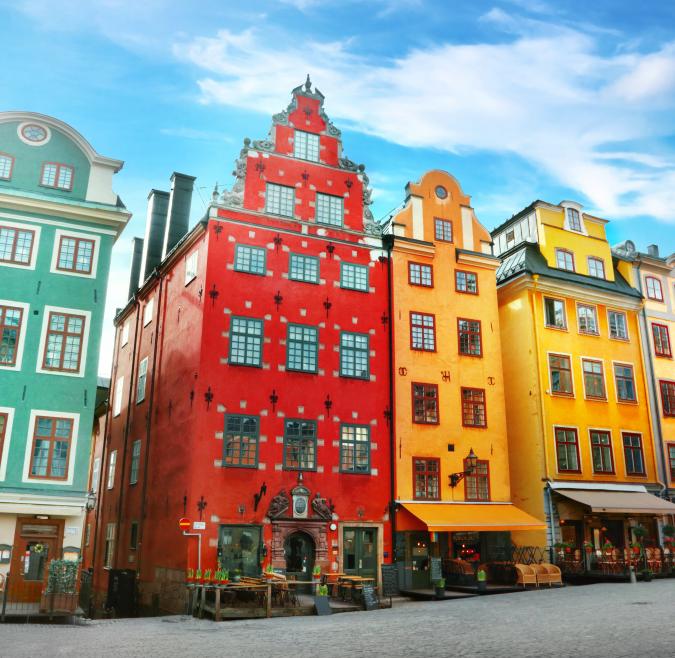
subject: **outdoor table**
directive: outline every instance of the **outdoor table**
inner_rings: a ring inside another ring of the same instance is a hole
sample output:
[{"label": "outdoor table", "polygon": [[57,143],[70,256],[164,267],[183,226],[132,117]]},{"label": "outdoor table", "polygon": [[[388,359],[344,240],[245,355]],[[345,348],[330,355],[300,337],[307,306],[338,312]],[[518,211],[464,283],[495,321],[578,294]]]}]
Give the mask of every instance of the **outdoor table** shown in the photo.
[{"label": "outdoor table", "polygon": [[374,583],[376,579],[367,577],[355,576],[343,576],[338,579],[338,589],[343,600],[345,599],[345,590],[348,588],[351,594],[352,601],[354,599],[354,592],[365,584]]}]

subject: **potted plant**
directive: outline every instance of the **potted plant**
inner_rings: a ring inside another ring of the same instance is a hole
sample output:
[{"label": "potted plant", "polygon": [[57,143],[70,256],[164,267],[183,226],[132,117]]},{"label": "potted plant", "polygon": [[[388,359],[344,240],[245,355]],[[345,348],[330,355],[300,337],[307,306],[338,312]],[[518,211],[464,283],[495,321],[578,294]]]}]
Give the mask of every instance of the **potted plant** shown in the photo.
[{"label": "potted plant", "polygon": [[198,585],[203,583],[203,577],[202,572],[200,568],[197,568],[196,572],[195,573],[195,581]]},{"label": "potted plant", "polygon": [[236,567],[233,571],[233,576],[232,578],[233,582],[240,582],[241,578],[241,570],[237,568]]},{"label": "potted plant", "polygon": [[583,543],[583,547],[585,551],[585,552],[590,554],[593,550],[594,546],[592,542],[590,541],[584,541]]},{"label": "potted plant", "polygon": [[639,555],[641,551],[641,546],[639,542],[631,542],[630,545],[631,551],[635,557],[636,556]]},{"label": "potted plant", "polygon": [[212,576],[212,568],[211,570],[210,568],[205,570],[203,578],[204,584],[211,584]]},{"label": "potted plant", "polygon": [[651,582],[653,578],[653,572],[649,569],[645,569],[641,572],[642,574],[642,579],[646,582]]},{"label": "potted plant", "polygon": [[675,526],[671,524],[667,524],[663,526],[662,530],[664,537],[664,551],[668,553],[672,552],[675,546]]},{"label": "potted plant", "polygon": [[611,541],[607,539],[603,542],[602,548],[606,555],[611,555],[614,547]]},{"label": "potted plant", "polygon": [[435,597],[437,600],[441,600],[445,598],[445,579],[440,577],[435,583]]},{"label": "potted plant", "polygon": [[229,570],[225,569],[221,569],[220,574],[220,585],[224,585],[229,583]]},{"label": "potted plant", "polygon": [[266,567],[264,573],[264,577],[269,580],[274,578],[274,571],[273,567],[271,563],[269,563]]},{"label": "potted plant", "polygon": [[318,582],[320,580],[321,576],[321,568],[318,564],[313,567],[312,574],[312,578],[314,582]]},{"label": "potted plant", "polygon": [[192,568],[188,568],[186,572],[186,582],[189,586],[190,585],[194,584],[195,574],[194,576],[194,571]]},{"label": "potted plant", "polygon": [[487,590],[487,574],[485,570],[481,568],[479,568],[476,575],[477,583],[477,588],[479,593],[485,593]]}]

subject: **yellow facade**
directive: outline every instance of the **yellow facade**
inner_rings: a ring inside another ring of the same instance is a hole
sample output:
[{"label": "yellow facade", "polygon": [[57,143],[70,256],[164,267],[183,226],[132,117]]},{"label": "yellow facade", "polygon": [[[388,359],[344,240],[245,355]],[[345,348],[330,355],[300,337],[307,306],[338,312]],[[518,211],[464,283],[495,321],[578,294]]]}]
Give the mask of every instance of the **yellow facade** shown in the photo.
[{"label": "yellow facade", "polygon": [[[570,537],[579,549],[583,540],[601,541],[607,526],[551,495],[550,489],[560,485],[594,487],[635,484],[659,489],[654,452],[639,321],[642,299],[613,268],[611,250],[605,235],[605,221],[580,212],[578,204],[553,205],[538,202],[492,233],[503,261],[499,271],[499,311],[506,392],[506,404],[513,502],[536,517],[549,519],[549,534],[539,531],[515,535],[517,544],[545,546]],[[636,464],[639,457],[625,456],[624,443],[626,437],[629,442],[640,436],[643,464]],[[574,272],[562,271],[556,258],[557,248],[573,254]],[[604,278],[589,275],[589,258],[604,262]],[[580,230],[572,230],[568,224],[567,207],[579,211]],[[565,532],[565,522],[579,524],[576,538]],[[619,378],[632,369],[633,389]],[[592,442],[607,441],[612,450],[609,456],[604,444],[593,451]],[[610,337],[610,312],[615,336]],[[585,377],[584,368],[592,369]]]}]

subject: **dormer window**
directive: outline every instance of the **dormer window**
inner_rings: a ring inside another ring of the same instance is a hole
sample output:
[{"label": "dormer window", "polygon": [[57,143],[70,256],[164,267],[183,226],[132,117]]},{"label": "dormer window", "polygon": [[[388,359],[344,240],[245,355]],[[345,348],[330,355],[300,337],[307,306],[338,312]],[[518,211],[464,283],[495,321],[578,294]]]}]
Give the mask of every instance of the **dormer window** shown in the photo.
[{"label": "dormer window", "polygon": [[582,228],[581,223],[580,214],[578,210],[574,208],[566,208],[569,229],[578,232],[582,232]]},{"label": "dormer window", "polygon": [[294,147],[294,157],[315,162],[319,162],[319,136],[315,134],[309,133],[303,131],[295,130]]},{"label": "dormer window", "polygon": [[13,157],[9,155],[4,153],[0,153],[0,180],[10,180],[12,173],[14,161]]},{"label": "dormer window", "polygon": [[43,186],[69,191],[72,190],[73,168],[67,165],[56,163],[44,163],[40,183]]}]

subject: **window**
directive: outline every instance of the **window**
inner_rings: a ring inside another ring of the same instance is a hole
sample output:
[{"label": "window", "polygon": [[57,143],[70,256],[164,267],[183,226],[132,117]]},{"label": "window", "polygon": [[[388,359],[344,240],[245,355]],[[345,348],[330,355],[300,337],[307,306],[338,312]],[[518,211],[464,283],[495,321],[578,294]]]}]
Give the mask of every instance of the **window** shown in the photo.
[{"label": "window", "polygon": [[623,440],[625,462],[627,475],[645,475],[644,461],[641,436],[641,434],[624,432],[622,436]]},{"label": "window", "polygon": [[596,307],[583,304],[577,304],[578,331],[583,334],[598,335],[599,333],[598,328],[597,311]]},{"label": "window", "polygon": [[661,395],[663,412],[664,416],[672,417],[675,416],[675,382],[671,381],[660,381],[659,384]]},{"label": "window", "polygon": [[440,460],[436,458],[419,458],[415,457],[413,460],[414,482],[414,498],[424,500],[440,500]]},{"label": "window", "polygon": [[255,247],[244,245],[236,245],[234,268],[237,271],[266,276],[266,248]]},{"label": "window", "polygon": [[4,442],[7,430],[9,415],[5,412],[0,412],[0,464],[2,458]]},{"label": "window", "polygon": [[410,314],[410,341],[411,349],[415,350],[432,351],[436,351],[435,334],[435,316],[412,312]]},{"label": "window", "polygon": [[340,435],[340,468],[341,472],[352,473],[370,473],[370,430],[368,425],[348,425],[346,424],[341,426]]},{"label": "window", "polygon": [[101,457],[96,457],[93,462],[91,482],[91,488],[96,492],[98,488],[100,481]]},{"label": "window", "polygon": [[565,303],[563,300],[551,298],[544,298],[545,316],[545,322],[547,327],[562,329],[568,328],[566,322]]},{"label": "window", "polygon": [[31,477],[39,478],[66,479],[68,475],[68,460],[73,428],[73,419],[67,418],[36,416],[35,422],[30,470]]},{"label": "window", "polygon": [[461,388],[462,408],[462,424],[466,427],[479,427],[483,428],[487,427],[485,393],[484,389],[468,388]]},{"label": "window", "polygon": [[223,466],[230,467],[257,468],[258,462],[259,416],[227,414],[225,418],[223,461]]},{"label": "window", "polygon": [[185,278],[184,285],[188,285],[190,282],[196,278],[198,271],[198,251],[195,251],[186,258],[185,265]]},{"label": "window", "polygon": [[113,489],[114,485],[116,467],[117,453],[117,449],[110,452],[109,465],[107,483],[107,489],[109,490]]},{"label": "window", "polygon": [[415,285],[427,287],[433,287],[433,269],[431,265],[427,265],[410,262],[408,264],[408,270],[409,282],[411,285]]},{"label": "window", "polygon": [[284,468],[291,470],[316,470],[316,463],[317,426],[315,421],[295,420],[288,420],[285,422],[284,443]]},{"label": "window", "polygon": [[605,279],[604,260],[594,257],[588,257],[588,269],[589,275],[598,278]]},{"label": "window", "polygon": [[628,340],[628,335],[626,313],[614,311],[608,311],[608,322],[610,339]]},{"label": "window", "polygon": [[549,368],[551,383],[551,393],[561,395],[573,395],[573,381],[571,367],[571,361],[569,355],[555,354],[549,354]]},{"label": "window", "polygon": [[294,324],[289,324],[287,331],[287,353],[286,368],[289,370],[316,373],[318,365],[318,329],[314,327]]},{"label": "window", "polygon": [[603,365],[601,361],[586,359],[582,359],[582,366],[585,392],[587,398],[605,400],[606,396],[604,381]]},{"label": "window", "polygon": [[138,545],[138,521],[132,521],[130,525],[130,537],[129,546],[130,550],[136,550]]},{"label": "window", "polygon": [[670,475],[671,481],[675,482],[675,443],[668,443],[668,459],[670,471]]},{"label": "window", "polygon": [[369,268],[366,266],[342,262],[341,267],[340,285],[343,288],[367,292],[369,291]]},{"label": "window", "polygon": [[262,536],[262,527],[250,525],[221,525],[219,534],[218,553],[221,557],[221,566],[232,574],[235,569],[239,570],[242,576],[260,577],[261,563],[263,558],[261,554]]},{"label": "window", "polygon": [[9,155],[4,153],[0,153],[0,179],[5,180],[9,180],[11,179],[14,162],[14,158]]},{"label": "window", "polygon": [[56,163],[46,163],[43,165],[40,183],[43,186],[69,191],[72,189],[73,172],[73,168],[67,165]]},{"label": "window", "polygon": [[505,237],[507,246],[511,243],[515,241],[515,230],[512,229],[507,231]]},{"label": "window", "polygon": [[463,355],[478,356],[482,356],[481,322],[478,320],[471,320],[458,318],[458,331],[459,353]]},{"label": "window", "polygon": [[566,212],[568,221],[568,225],[571,230],[579,232],[582,232],[581,222],[580,217],[579,210],[572,208],[566,208]]},{"label": "window", "polygon": [[455,273],[455,277],[456,291],[459,292],[471,294],[478,294],[478,285],[476,273],[457,270]]},{"label": "window", "polygon": [[138,483],[139,470],[140,466],[141,446],[141,440],[135,440],[132,445],[131,461],[130,468],[130,486]]},{"label": "window", "polygon": [[618,400],[624,402],[636,402],[636,391],[634,379],[634,374],[632,365],[626,364],[614,364],[615,381]]},{"label": "window", "polygon": [[672,358],[672,353],[669,335],[669,330],[668,326],[655,323],[652,323],[652,330],[655,356]]},{"label": "window", "polygon": [[556,427],[555,434],[558,472],[580,472],[579,456],[577,434],[577,430],[573,428]]},{"label": "window", "polygon": [[440,219],[436,217],[434,221],[435,233],[435,239],[441,241],[452,242],[453,237],[452,232],[452,221]]},{"label": "window", "polygon": [[645,282],[647,297],[654,300],[659,301],[663,301],[663,294],[662,285],[660,280],[654,277],[650,276],[645,276]]},{"label": "window", "polygon": [[575,271],[574,262],[574,258],[573,253],[567,250],[563,249],[556,248],[555,251],[556,263],[556,267],[560,269],[573,272]]},{"label": "window", "polygon": [[[486,460],[477,460],[475,468],[472,473],[465,474],[465,500],[470,501],[490,501],[489,462]],[[464,463],[464,471],[468,471],[469,463],[465,458]]]},{"label": "window", "polygon": [[85,532],[85,546],[88,547],[90,546],[91,536],[91,523],[87,523],[86,525]]},{"label": "window", "polygon": [[80,316],[54,312],[50,312],[43,359],[43,368],[56,371],[76,372],[80,370],[80,364],[85,325],[85,316]]},{"label": "window", "polygon": [[340,340],[340,375],[346,377],[369,379],[369,336],[365,334],[342,332]]},{"label": "window", "polygon": [[110,569],[113,565],[115,546],[115,537],[116,527],[115,523],[108,523],[106,526],[105,545],[104,554],[104,568]]},{"label": "window", "polygon": [[297,130],[296,129],[294,137],[294,157],[316,162],[319,161],[319,135]]},{"label": "window", "polygon": [[290,254],[289,277],[292,280],[314,283],[319,283],[319,259],[315,257],[296,254]]},{"label": "window", "polygon": [[232,317],[230,331],[230,347],[229,364],[262,367],[263,320],[239,317]]},{"label": "window", "polygon": [[146,326],[152,322],[154,311],[154,297],[148,300],[145,305],[143,315],[143,326]]},{"label": "window", "polygon": [[60,240],[57,260],[56,269],[62,271],[89,274],[92,272],[92,266],[94,253],[95,241],[93,240],[62,236]]},{"label": "window", "polygon": [[113,404],[113,416],[119,416],[121,412],[124,382],[124,377],[122,376],[117,379],[115,388]]},{"label": "window", "polygon": [[595,473],[614,473],[611,442],[611,437],[609,432],[596,430],[591,430],[590,433],[593,468]]},{"label": "window", "polygon": [[412,385],[413,401],[413,422],[423,424],[438,424],[439,420],[438,390],[438,386],[434,384],[414,383]]},{"label": "window", "polygon": [[0,366],[12,366],[16,365],[19,340],[22,325],[23,313],[23,309],[13,307],[0,305]]},{"label": "window", "polygon": [[318,223],[341,227],[343,226],[343,198],[335,196],[317,193],[316,198],[316,221]]},{"label": "window", "polygon": [[126,321],[123,326],[122,328],[121,341],[121,346],[124,346],[128,344],[129,336],[129,329],[130,331],[129,321]]},{"label": "window", "polygon": [[295,204],[295,188],[268,183],[266,187],[266,211],[270,213],[289,217],[293,217]]},{"label": "window", "polygon": [[30,265],[31,261],[33,245],[35,235],[35,231],[13,228],[4,226],[0,226],[0,262],[23,265]]},{"label": "window", "polygon": [[139,364],[138,378],[137,382],[136,399],[137,404],[142,402],[145,398],[146,382],[147,377],[148,357],[145,357]]}]

